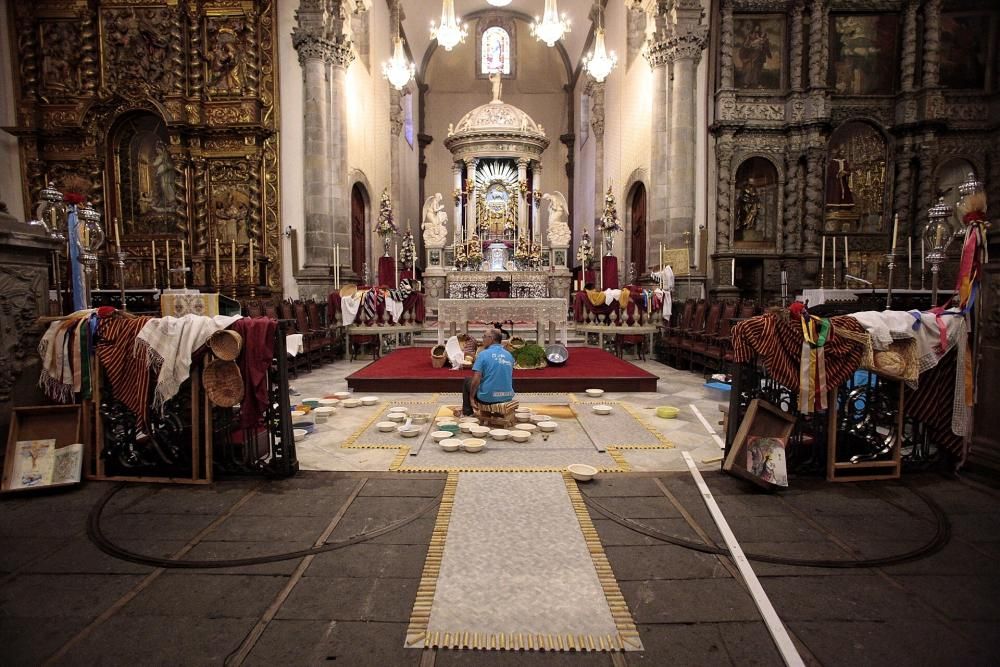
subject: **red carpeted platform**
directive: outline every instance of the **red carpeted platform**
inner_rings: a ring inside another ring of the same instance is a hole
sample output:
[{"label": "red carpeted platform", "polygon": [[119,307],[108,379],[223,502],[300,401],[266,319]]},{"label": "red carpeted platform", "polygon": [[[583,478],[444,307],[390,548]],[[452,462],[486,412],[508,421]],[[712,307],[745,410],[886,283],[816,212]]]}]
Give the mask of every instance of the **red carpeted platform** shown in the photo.
[{"label": "red carpeted platform", "polygon": [[[514,390],[521,393],[582,391],[587,388],[596,387],[611,391],[631,391],[635,392],[656,391],[657,376],[598,348],[571,347],[567,364],[536,370],[514,370]],[[461,392],[464,379],[473,373],[468,370],[434,369],[431,364],[430,348],[400,348],[347,377],[348,387],[356,391],[384,393],[400,393]]]}]

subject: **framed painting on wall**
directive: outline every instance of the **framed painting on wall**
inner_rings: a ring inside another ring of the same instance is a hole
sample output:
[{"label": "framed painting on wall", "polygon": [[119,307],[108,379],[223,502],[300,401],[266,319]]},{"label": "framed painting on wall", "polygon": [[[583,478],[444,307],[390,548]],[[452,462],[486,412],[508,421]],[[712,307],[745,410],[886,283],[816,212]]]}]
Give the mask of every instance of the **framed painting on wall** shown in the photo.
[{"label": "framed painting on wall", "polygon": [[830,23],[830,38],[829,79],[835,94],[848,95],[877,95],[894,93],[896,83],[898,42],[898,16],[894,14],[834,14]]},{"label": "framed painting on wall", "polygon": [[946,13],[941,16],[940,82],[944,86],[951,89],[982,90],[985,86],[990,55],[991,35],[991,14],[983,12],[974,13]]},{"label": "framed painting on wall", "polygon": [[747,90],[781,90],[784,86],[785,21],[784,15],[753,14],[734,17],[733,49],[734,53],[734,80],[737,88]]}]

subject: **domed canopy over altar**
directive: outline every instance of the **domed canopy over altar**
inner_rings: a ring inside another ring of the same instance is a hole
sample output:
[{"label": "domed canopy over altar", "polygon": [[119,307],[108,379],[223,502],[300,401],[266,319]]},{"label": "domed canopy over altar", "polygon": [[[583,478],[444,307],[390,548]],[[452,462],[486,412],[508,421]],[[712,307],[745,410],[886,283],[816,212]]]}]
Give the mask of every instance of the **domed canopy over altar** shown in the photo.
[{"label": "domed canopy over altar", "polygon": [[499,99],[495,99],[490,102],[475,108],[467,113],[451,128],[444,144],[456,159],[476,157],[507,157],[539,160],[542,153],[550,143],[541,127],[524,111]]}]

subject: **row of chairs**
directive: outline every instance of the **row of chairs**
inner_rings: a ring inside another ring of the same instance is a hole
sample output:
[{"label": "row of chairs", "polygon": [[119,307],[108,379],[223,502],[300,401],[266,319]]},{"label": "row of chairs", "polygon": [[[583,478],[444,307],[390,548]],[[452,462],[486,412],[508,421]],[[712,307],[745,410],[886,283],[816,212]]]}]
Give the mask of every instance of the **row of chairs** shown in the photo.
[{"label": "row of chairs", "polygon": [[344,340],[343,328],[338,326],[329,327],[325,303],[318,303],[312,299],[304,301],[296,300],[251,299],[242,303],[244,314],[251,317],[265,317],[290,321],[295,333],[303,334],[303,351],[292,360],[290,369],[295,376],[301,368],[309,371],[328,362],[333,363],[342,353]]},{"label": "row of chairs", "polygon": [[738,301],[734,300],[714,301],[688,299],[684,303],[673,324],[665,327],[660,341],[661,355],[665,361],[676,368],[685,368],[693,371],[698,365],[706,375],[712,372],[724,372],[733,360],[732,353],[731,330],[735,320],[749,318],[758,314],[758,307],[752,300]]}]

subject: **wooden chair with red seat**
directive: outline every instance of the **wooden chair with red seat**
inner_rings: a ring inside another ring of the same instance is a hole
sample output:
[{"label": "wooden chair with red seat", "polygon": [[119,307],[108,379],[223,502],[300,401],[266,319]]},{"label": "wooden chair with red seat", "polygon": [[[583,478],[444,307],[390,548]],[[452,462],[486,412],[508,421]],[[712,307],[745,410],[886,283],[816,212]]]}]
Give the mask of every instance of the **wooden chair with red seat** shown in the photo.
[{"label": "wooden chair with red seat", "polygon": [[692,315],[686,328],[678,329],[672,339],[673,343],[671,349],[673,355],[672,364],[675,368],[679,368],[680,359],[684,352],[684,343],[692,333],[702,331],[705,326],[705,321],[707,313],[708,303],[705,299],[700,299],[696,304]]},{"label": "wooden chair with red seat", "polygon": [[320,307],[314,299],[310,299],[305,303],[309,328],[316,340],[317,357],[322,365],[325,358],[331,363],[335,362],[335,357],[333,341],[333,337],[330,330],[325,325],[321,318]]},{"label": "wooden chair with red seat", "polygon": [[663,336],[662,340],[664,356],[669,359],[673,357],[675,348],[679,345],[681,339],[679,335],[680,331],[685,330],[690,327],[690,323],[693,316],[696,302],[694,299],[689,299],[684,302],[681,312],[675,316],[675,324],[664,326]]},{"label": "wooden chair with red seat", "polygon": [[321,344],[316,333],[310,329],[306,309],[306,305],[301,301],[297,300],[292,305],[296,330],[303,335],[303,343],[305,362],[307,368],[310,372],[314,366],[320,365],[319,357]]},{"label": "wooden chair with red seat", "polygon": [[723,360],[726,351],[731,349],[731,331],[739,306],[739,301],[728,301],[724,303],[720,318],[717,334],[704,339],[694,352],[701,362],[703,370],[707,373],[710,369],[722,372],[724,364]]},{"label": "wooden chair with red seat", "polygon": [[721,301],[713,301],[708,308],[705,323],[703,329],[690,331],[681,344],[681,350],[686,354],[689,370],[694,370],[694,357],[699,346],[704,344],[705,338],[717,335],[722,306]]}]

